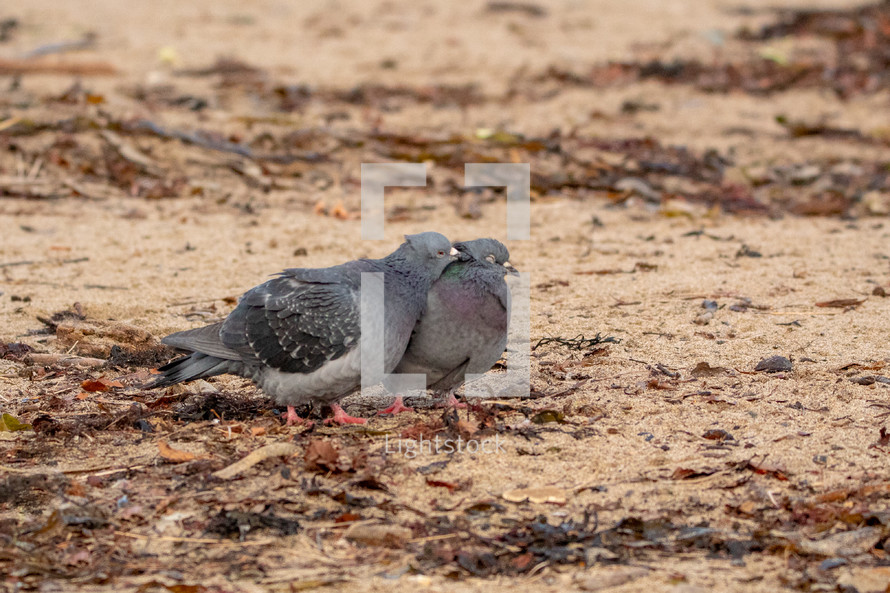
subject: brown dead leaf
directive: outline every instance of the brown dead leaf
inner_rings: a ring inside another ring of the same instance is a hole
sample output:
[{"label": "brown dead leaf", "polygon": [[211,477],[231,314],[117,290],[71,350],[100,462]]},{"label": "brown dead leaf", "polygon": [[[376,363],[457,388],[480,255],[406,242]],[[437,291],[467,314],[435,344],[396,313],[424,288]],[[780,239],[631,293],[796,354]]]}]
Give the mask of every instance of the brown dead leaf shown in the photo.
[{"label": "brown dead leaf", "polygon": [[191,461],[197,458],[197,456],[191,453],[173,448],[163,441],[159,441],[158,446],[159,452],[162,458],[173,463],[179,463]]},{"label": "brown dead leaf", "polygon": [[433,420],[428,422],[421,421],[407,428],[400,433],[400,438],[412,440],[420,440],[421,438],[429,440],[444,428],[443,423],[437,420]]},{"label": "brown dead leaf", "polygon": [[716,470],[704,469],[706,470],[695,470],[688,468],[678,468],[671,474],[670,479],[675,480],[681,480],[698,478],[708,476],[716,473]]},{"label": "brown dead leaf", "polygon": [[787,481],[788,478],[784,470],[775,465],[764,462],[756,463],[752,461],[748,461],[747,468],[761,475],[769,475],[781,481]]},{"label": "brown dead leaf", "polygon": [[347,220],[353,217],[347,211],[342,202],[337,202],[331,211],[331,216],[338,219],[343,220]]},{"label": "brown dead leaf", "polygon": [[456,490],[460,488],[460,484],[444,481],[434,480],[427,478],[426,481],[427,485],[433,487],[443,487],[448,489],[451,494]]},{"label": "brown dead leaf", "polygon": [[110,380],[104,377],[94,380],[86,380],[81,383],[81,388],[88,392],[104,392],[109,390],[112,388],[122,388],[123,384],[115,380]]},{"label": "brown dead leaf", "polygon": [[692,376],[697,377],[705,377],[719,375],[725,373],[726,369],[723,367],[712,367],[708,362],[702,361],[697,364],[691,371]]},{"label": "brown dead leaf", "polygon": [[461,419],[454,425],[459,434],[465,438],[475,435],[479,430],[479,423],[475,420],[465,419]]},{"label": "brown dead leaf", "polygon": [[340,469],[338,463],[339,457],[339,453],[335,447],[328,441],[324,440],[315,440],[310,442],[304,455],[305,468],[308,470],[333,471],[337,471]]},{"label": "brown dead leaf", "polygon": [[847,299],[838,299],[814,303],[817,307],[830,308],[840,308],[855,307],[863,303],[868,299],[858,299],[851,298]]}]

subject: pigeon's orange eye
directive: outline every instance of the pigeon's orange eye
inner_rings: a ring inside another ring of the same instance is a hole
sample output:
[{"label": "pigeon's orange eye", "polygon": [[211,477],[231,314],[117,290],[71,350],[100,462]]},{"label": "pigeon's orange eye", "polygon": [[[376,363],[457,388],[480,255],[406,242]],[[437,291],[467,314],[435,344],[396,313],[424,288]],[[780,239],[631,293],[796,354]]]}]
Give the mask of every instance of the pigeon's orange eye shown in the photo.
[{"label": "pigeon's orange eye", "polygon": [[440,256],[440,257],[445,255],[445,252],[441,250],[437,252],[437,255]]}]

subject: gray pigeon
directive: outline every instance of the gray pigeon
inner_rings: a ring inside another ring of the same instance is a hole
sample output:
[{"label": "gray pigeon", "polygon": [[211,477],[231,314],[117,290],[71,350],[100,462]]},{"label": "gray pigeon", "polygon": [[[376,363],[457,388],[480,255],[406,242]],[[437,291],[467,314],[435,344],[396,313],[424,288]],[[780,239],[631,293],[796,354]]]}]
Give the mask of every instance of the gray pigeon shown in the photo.
[{"label": "gray pigeon", "polygon": [[227,373],[249,378],[275,401],[288,406],[287,424],[302,423],[293,406],[307,403],[329,404],[334,412],[333,421],[340,423],[364,423],[365,419],[349,417],[336,402],[361,384],[361,350],[360,289],[362,272],[382,272],[384,276],[384,372],[391,372],[403,355],[413,328],[425,310],[427,291],[457,254],[446,237],[433,231],[406,236],[406,241],[394,252],[379,260],[362,259],[329,268],[313,269],[299,268],[289,269],[244,294],[237,306],[224,321],[202,328],[174,333],[164,338],[163,343],[192,353],[160,368],[162,375],[148,387],[152,388]]},{"label": "gray pigeon", "polygon": [[[505,281],[505,274],[519,275],[509,261],[509,253],[505,245],[494,239],[484,238],[471,241],[453,243],[459,258],[448,266],[429,291],[426,312],[415,328],[405,353],[394,372],[426,374],[428,388],[437,391],[447,391],[446,405],[458,405],[453,392],[463,384],[466,374],[481,374],[489,371],[505,351],[507,338],[509,290]],[[380,412],[392,414],[411,410],[403,405],[401,396],[397,396],[392,406]]]}]

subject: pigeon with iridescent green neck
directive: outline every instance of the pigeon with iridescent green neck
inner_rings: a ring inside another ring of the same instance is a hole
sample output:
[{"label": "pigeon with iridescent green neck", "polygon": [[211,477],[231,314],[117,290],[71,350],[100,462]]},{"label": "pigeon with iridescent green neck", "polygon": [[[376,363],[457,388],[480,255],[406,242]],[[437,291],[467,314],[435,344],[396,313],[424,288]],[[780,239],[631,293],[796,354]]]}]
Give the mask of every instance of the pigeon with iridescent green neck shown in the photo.
[{"label": "pigeon with iridescent green neck", "polygon": [[[482,374],[491,369],[505,351],[509,311],[509,291],[505,279],[506,274],[519,275],[509,261],[509,252],[501,242],[488,238],[452,244],[458,252],[458,259],[450,264],[431,288],[428,295],[426,312],[416,326],[404,355],[396,367],[395,373],[425,373],[428,388],[438,392],[447,392],[446,405],[460,405],[454,397],[454,391],[464,383],[467,374]],[[391,406],[379,413],[393,413],[411,410],[403,405],[400,395]]]}]

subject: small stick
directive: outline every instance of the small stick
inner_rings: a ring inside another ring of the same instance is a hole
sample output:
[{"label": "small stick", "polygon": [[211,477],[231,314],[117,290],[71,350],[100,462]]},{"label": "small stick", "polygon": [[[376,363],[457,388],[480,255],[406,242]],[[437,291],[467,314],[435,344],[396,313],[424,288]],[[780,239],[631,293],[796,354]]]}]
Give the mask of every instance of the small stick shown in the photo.
[{"label": "small stick", "polygon": [[252,452],[244,458],[224,468],[213,473],[212,475],[221,479],[231,479],[257,464],[269,458],[283,456],[290,456],[299,451],[298,447],[291,443],[274,443],[260,448]]},{"label": "small stick", "polygon": [[116,69],[110,63],[96,61],[88,62],[37,61],[21,59],[0,59],[0,75],[53,74],[87,76],[107,76],[116,74]]},{"label": "small stick", "polygon": [[277,540],[270,538],[261,540],[242,542],[204,538],[196,538],[169,536],[144,535],[130,532],[114,531],[115,535],[142,540],[148,540],[203,544],[220,544],[227,545],[248,546],[267,545]]},{"label": "small stick", "polygon": [[37,353],[30,353],[25,358],[25,362],[44,365],[53,364],[64,366],[96,367],[105,365],[107,361],[103,359],[75,356],[67,354],[61,354],[51,353],[47,354]]}]

